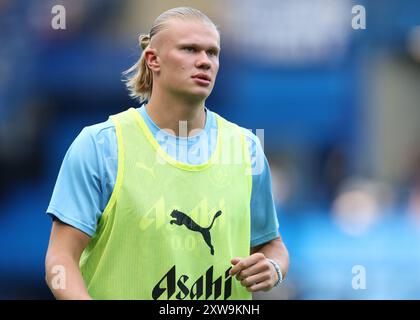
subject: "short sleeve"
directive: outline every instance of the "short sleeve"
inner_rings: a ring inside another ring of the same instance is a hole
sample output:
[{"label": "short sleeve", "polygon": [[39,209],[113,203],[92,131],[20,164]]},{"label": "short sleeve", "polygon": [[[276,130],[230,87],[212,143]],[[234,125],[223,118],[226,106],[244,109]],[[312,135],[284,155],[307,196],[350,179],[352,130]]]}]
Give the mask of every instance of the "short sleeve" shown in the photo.
[{"label": "short sleeve", "polygon": [[279,237],[279,226],[275,204],[272,191],[272,182],[269,164],[258,137],[248,130],[244,129],[245,131],[251,158],[252,172],[251,213],[251,248],[272,240]]},{"label": "short sleeve", "polygon": [[49,205],[47,209],[47,213],[91,236],[95,233],[98,220],[102,213],[101,208],[102,186],[101,188],[100,166],[97,145],[91,131],[92,127],[85,127],[72,143],[67,152],[62,163]]}]

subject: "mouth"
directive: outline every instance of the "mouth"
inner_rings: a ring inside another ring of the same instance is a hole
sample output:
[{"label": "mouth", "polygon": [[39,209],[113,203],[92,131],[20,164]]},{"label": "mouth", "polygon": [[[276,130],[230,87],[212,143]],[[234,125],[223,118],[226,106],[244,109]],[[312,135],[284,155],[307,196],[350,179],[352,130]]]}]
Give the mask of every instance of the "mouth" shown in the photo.
[{"label": "mouth", "polygon": [[207,86],[208,85],[211,83],[211,79],[208,75],[204,74],[197,74],[190,77],[197,82],[199,84]]}]

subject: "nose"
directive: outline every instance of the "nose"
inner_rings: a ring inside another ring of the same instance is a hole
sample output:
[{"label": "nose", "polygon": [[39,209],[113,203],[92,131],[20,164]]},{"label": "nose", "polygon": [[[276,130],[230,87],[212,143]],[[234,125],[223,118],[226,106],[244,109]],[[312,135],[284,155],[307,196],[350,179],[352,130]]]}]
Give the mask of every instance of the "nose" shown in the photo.
[{"label": "nose", "polygon": [[206,52],[204,51],[202,51],[199,55],[196,61],[196,67],[198,68],[207,70],[211,68],[211,61],[208,56]]}]

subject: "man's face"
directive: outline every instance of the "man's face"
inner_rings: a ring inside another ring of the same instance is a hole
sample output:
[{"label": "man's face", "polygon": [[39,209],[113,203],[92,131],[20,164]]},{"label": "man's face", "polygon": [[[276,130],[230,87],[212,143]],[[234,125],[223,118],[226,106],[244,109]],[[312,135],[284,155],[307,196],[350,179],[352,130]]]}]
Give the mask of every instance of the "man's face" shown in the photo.
[{"label": "man's face", "polygon": [[192,20],[173,19],[169,21],[166,28],[157,34],[156,45],[159,68],[158,72],[154,75],[154,86],[158,85],[172,94],[181,96],[187,99],[199,100],[206,99],[210,94],[214,85],[219,66],[220,39],[217,30],[212,26],[203,22]]}]

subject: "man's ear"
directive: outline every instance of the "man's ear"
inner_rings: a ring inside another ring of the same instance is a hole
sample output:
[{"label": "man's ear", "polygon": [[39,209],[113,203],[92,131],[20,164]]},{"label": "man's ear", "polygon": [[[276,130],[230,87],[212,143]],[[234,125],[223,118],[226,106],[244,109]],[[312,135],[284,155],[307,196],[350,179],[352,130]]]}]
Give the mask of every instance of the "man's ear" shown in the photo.
[{"label": "man's ear", "polygon": [[152,48],[147,48],[145,52],[144,53],[145,60],[151,71],[156,72],[158,72],[160,69],[159,59],[157,55],[157,50]]}]

